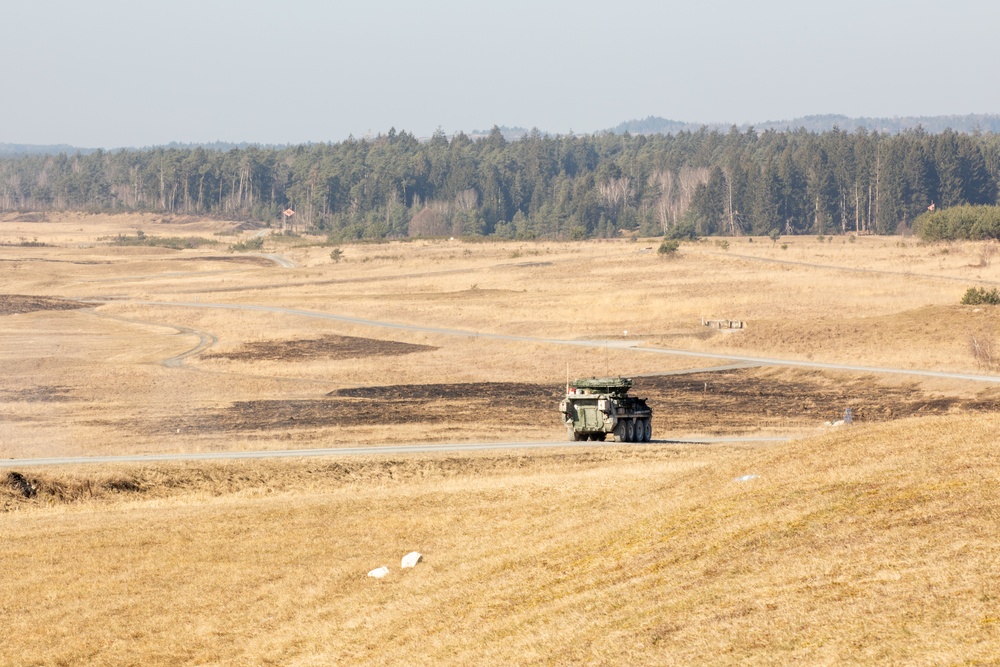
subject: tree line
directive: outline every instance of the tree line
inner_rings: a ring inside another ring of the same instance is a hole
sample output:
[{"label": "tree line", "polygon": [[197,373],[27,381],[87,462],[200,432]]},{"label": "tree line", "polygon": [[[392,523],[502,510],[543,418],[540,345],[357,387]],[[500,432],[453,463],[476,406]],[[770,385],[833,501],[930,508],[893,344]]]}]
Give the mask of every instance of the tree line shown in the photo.
[{"label": "tree line", "polygon": [[337,240],[415,236],[482,236],[575,239],[615,236],[623,231],[665,236],[833,233],[891,233],[910,224],[932,205],[938,210],[967,205],[996,205],[1000,178],[1000,135],[913,131],[891,134],[864,131],[788,132],[733,129],[727,132],[702,130],[668,135],[544,135],[537,131],[508,142],[498,127],[477,141],[461,133],[449,138],[440,130],[426,142],[396,130],[371,138],[285,147],[249,146],[227,150],[169,147],[84,154],[26,155],[0,158],[0,211],[135,211],[213,216],[278,224],[288,209],[299,229],[326,234]]}]

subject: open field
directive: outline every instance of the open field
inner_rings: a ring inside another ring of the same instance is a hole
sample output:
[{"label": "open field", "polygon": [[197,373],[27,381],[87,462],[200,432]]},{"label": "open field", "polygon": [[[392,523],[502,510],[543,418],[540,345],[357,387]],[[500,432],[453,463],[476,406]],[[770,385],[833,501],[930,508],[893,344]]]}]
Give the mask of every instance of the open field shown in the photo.
[{"label": "open field", "polygon": [[[430,664],[977,663],[1000,655],[998,593],[996,410],[1000,394],[989,356],[971,354],[971,339],[997,345],[1000,317],[995,308],[958,305],[967,287],[1000,285],[1000,270],[986,244],[927,245],[901,238],[730,239],[728,250],[711,241],[682,245],[678,258],[662,260],[653,241],[471,243],[442,240],[346,245],[336,263],[322,239],[268,235],[256,253],[230,252],[230,245],[252,237],[230,222],[159,216],[0,215],[0,528],[0,563],[9,574],[0,585],[0,664]],[[629,374],[654,410],[654,444],[495,454],[439,455],[3,470],[2,458],[344,447],[409,443],[557,441],[565,437],[556,408],[568,372],[574,376]],[[730,362],[661,352],[665,350],[983,376],[983,381],[742,364],[719,371],[700,370]],[[202,238],[197,250],[111,243],[141,230],[149,238]],[[696,445],[675,442],[695,436],[792,436],[791,442]],[[747,329],[730,333],[703,327],[702,318],[745,320]],[[416,570],[400,573],[397,559],[415,548],[426,555]],[[857,425],[844,431],[823,426],[850,406]],[[383,563],[393,571],[381,582],[363,576]]]},{"label": "open field", "polygon": [[[7,573],[1,588],[3,664],[473,664],[989,664],[1000,645],[1000,562],[997,545],[1000,422],[993,416],[951,416],[871,425],[780,446],[606,446],[587,454],[442,457],[292,464],[250,463],[46,472],[35,475],[39,487],[34,508],[7,513],[1,521],[0,562]],[[412,572],[399,570],[399,557],[415,548],[426,556]],[[392,571],[381,581],[363,573],[384,564]]]}]

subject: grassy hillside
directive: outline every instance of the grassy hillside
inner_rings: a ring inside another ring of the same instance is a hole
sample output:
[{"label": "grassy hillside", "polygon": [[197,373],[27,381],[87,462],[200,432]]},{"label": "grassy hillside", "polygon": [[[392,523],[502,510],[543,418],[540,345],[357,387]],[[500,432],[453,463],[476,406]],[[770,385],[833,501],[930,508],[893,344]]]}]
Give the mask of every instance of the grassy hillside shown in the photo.
[{"label": "grassy hillside", "polygon": [[[7,489],[0,521],[0,568],[9,575],[0,584],[2,664],[140,663],[369,664],[830,664],[989,662],[1000,650],[1000,547],[997,543],[1000,420],[991,415],[937,417],[865,426],[781,445],[616,447],[587,452],[488,457],[375,459],[355,462],[256,463],[24,473],[40,490],[30,501]],[[404,574],[398,558],[415,548],[425,554],[424,562]],[[381,582],[364,575],[383,563],[392,570]]]}]

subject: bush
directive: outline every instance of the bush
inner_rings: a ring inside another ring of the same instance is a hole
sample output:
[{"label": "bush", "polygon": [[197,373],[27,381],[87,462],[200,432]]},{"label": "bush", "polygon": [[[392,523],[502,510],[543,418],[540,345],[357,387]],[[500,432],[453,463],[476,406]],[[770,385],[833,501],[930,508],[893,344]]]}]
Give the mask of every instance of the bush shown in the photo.
[{"label": "bush", "polygon": [[233,244],[229,246],[229,252],[244,252],[262,250],[264,242],[264,237],[254,237],[244,241]]},{"label": "bush", "polygon": [[969,288],[961,300],[961,304],[966,305],[996,305],[1000,304],[1000,292],[995,288],[988,290],[984,288]]},{"label": "bush", "polygon": [[97,240],[109,240],[112,246],[134,246],[161,247],[178,250],[198,248],[207,245],[216,245],[218,241],[197,237],[167,237],[147,236],[142,230],[138,230],[135,236],[127,236],[121,233],[115,237],[101,237]]},{"label": "bush", "polygon": [[665,239],[658,248],[658,254],[662,257],[667,258],[676,256],[680,243],[677,239]]},{"label": "bush", "polygon": [[969,240],[1000,239],[1000,206],[981,206],[965,205],[924,212],[914,220],[913,229],[926,241],[953,240],[964,239]]}]

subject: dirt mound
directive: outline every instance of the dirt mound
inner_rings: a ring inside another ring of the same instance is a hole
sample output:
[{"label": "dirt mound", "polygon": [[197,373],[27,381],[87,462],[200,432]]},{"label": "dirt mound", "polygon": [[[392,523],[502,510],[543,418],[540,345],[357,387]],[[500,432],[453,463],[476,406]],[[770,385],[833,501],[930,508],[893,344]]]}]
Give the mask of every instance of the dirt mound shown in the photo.
[{"label": "dirt mound", "polygon": [[13,510],[27,503],[74,503],[88,500],[143,493],[147,492],[159,485],[161,494],[170,491],[174,484],[172,479],[165,480],[155,471],[146,471],[131,472],[126,475],[99,471],[83,473],[50,473],[26,475],[16,471],[11,471],[4,475],[0,474],[0,512]]},{"label": "dirt mound", "polygon": [[69,300],[47,297],[24,295],[0,294],[0,315],[8,315],[50,310],[68,310],[86,308],[87,304]]},{"label": "dirt mound", "polygon": [[48,222],[48,218],[46,214],[42,213],[24,213],[15,216],[10,220],[13,222],[22,222],[35,223]]},{"label": "dirt mound", "polygon": [[461,475],[502,475],[513,471],[585,468],[593,464],[626,459],[640,461],[687,458],[692,452],[665,448],[654,450],[637,448],[629,450],[595,449],[561,453],[530,451],[425,458],[395,457],[320,459],[297,461],[216,461],[191,465],[184,463],[166,463],[109,471],[99,467],[63,471],[57,470],[24,474],[16,471],[0,472],[0,512],[51,505],[140,498],[160,498],[192,493],[215,496],[267,489],[267,493],[292,491],[320,485],[331,489],[351,484],[398,482],[432,477],[449,478]]},{"label": "dirt mound", "polygon": [[256,342],[243,344],[240,349],[230,352],[215,352],[202,356],[207,359],[225,359],[239,361],[295,361],[313,358],[340,359],[349,359],[379,356],[397,356],[439,349],[433,346],[338,335],[327,335],[317,339],[312,339]]}]

